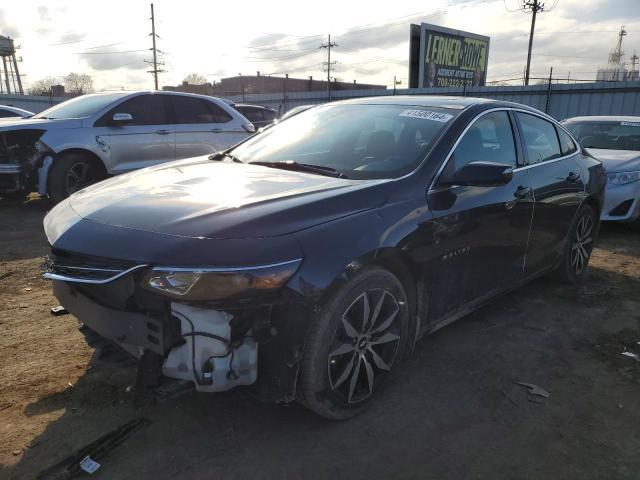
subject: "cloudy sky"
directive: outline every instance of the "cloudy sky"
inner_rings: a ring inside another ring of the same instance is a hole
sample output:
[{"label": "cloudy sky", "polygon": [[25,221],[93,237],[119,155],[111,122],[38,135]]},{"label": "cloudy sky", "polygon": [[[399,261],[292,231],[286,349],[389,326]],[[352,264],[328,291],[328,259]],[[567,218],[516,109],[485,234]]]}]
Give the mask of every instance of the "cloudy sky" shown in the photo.
[{"label": "cloudy sky", "polygon": [[[217,2],[201,0],[155,0],[156,25],[165,71],[161,76],[161,85],[178,84],[188,73],[199,73],[212,80],[241,73],[247,75],[255,73],[323,77],[322,64],[327,52],[318,48],[330,32],[337,45],[331,59],[336,60],[335,75],[339,80],[392,85],[394,74],[406,84],[409,24],[422,21],[491,36],[488,81],[521,77],[526,59],[530,15],[517,10],[521,0],[404,0],[397,2],[326,0],[322,2],[280,1],[253,1]],[[0,34],[14,37],[22,60],[20,67],[25,85],[47,76],[61,77],[70,72],[91,74],[97,89],[152,88],[152,79],[144,60],[152,59],[149,50],[151,43],[149,2],[141,0],[112,0],[105,2],[62,0],[46,3],[35,0],[24,0],[0,6]],[[620,27],[625,24],[628,34],[622,46],[628,60],[636,49],[640,55],[640,0],[546,0],[551,10],[538,16],[531,76],[547,76],[551,65],[559,76],[593,79],[597,68],[606,64],[608,53],[614,47]]]}]

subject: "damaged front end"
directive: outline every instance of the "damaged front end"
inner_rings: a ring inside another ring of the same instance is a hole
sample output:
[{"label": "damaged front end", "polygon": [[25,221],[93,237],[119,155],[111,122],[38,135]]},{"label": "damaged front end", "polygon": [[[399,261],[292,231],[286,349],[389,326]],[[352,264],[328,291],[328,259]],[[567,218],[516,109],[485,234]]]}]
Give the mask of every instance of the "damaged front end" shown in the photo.
[{"label": "damaged front end", "polygon": [[[79,256],[54,250],[46,263],[45,277],[53,281],[53,292],[63,306],[80,321],[85,332],[109,341],[139,361],[137,388],[155,389],[167,378],[192,383],[197,391],[216,392],[228,390],[237,386],[255,384],[258,377],[259,351],[263,345],[269,344],[278,333],[272,310],[282,303],[282,287],[300,266],[300,259],[276,264],[224,269],[155,267],[94,257]],[[261,354],[265,364],[274,363],[274,352],[280,352],[279,342],[274,342]],[[292,395],[285,393],[279,395],[282,400]],[[264,379],[273,377],[270,371]]]},{"label": "damaged front end", "polygon": [[38,169],[42,168],[43,161],[49,150],[40,140],[46,130],[39,129],[20,129],[18,130],[0,132],[0,195],[23,194],[39,189],[39,182]]}]

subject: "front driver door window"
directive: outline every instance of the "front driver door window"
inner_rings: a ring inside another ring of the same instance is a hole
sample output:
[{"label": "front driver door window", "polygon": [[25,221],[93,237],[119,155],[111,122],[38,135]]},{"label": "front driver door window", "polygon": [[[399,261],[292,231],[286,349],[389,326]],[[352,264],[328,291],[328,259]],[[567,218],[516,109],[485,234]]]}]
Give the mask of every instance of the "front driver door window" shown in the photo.
[{"label": "front driver door window", "polygon": [[[175,148],[174,133],[169,123],[168,110],[164,94],[142,94],[126,100],[111,109],[95,123],[96,136],[101,148],[107,152],[110,172],[119,173],[173,160],[175,159]],[[129,113],[132,117],[132,121],[126,124],[117,125],[112,122],[114,113]]]},{"label": "front driver door window", "polygon": [[527,172],[516,169],[518,158],[511,118],[507,110],[488,113],[475,120],[460,140],[449,159],[444,171],[455,171],[467,163],[481,161],[498,163],[515,168],[512,180],[504,185],[487,187],[483,186],[437,185],[428,195],[429,207],[434,216],[432,228],[438,232],[438,245],[434,248],[436,255],[428,269],[437,276],[432,285],[436,291],[429,292],[431,317],[430,321],[434,322],[511,284],[522,278],[526,247],[533,207],[533,198],[527,193],[530,186]]}]

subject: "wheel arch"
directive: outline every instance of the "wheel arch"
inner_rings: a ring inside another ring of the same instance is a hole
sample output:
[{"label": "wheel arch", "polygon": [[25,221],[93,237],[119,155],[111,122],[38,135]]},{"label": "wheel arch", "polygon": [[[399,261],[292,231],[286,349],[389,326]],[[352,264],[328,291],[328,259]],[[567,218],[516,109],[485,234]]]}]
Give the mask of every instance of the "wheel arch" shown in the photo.
[{"label": "wheel arch", "polygon": [[397,277],[404,289],[409,303],[410,315],[410,330],[414,335],[410,345],[410,351],[412,351],[421,330],[422,325],[427,313],[427,291],[425,278],[406,252],[396,247],[386,247],[370,251],[349,262],[343,270],[334,280],[329,287],[325,290],[319,303],[323,303],[346,283],[349,279],[362,270],[369,267],[377,267],[385,269]]},{"label": "wheel arch", "polygon": [[105,177],[108,175],[108,171],[104,162],[100,157],[100,156],[88,149],[76,147],[73,147],[62,150],[51,155],[53,159],[50,165],[44,168],[44,172],[45,178],[38,181],[45,187],[44,191],[39,191],[39,193],[47,195],[51,191],[50,180],[50,176],[51,168],[53,168],[57,160],[67,155],[73,154],[77,154],[85,156],[97,165],[100,169],[100,173]]}]

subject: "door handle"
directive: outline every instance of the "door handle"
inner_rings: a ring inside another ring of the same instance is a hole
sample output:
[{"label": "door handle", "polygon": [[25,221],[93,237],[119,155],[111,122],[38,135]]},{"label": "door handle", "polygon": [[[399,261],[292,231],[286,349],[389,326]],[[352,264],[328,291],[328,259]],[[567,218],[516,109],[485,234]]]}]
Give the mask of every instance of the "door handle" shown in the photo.
[{"label": "door handle", "polygon": [[220,132],[224,130],[221,128],[213,128],[209,131],[214,132]]},{"label": "door handle", "polygon": [[572,182],[573,183],[579,180],[580,178],[580,174],[574,172],[570,172],[566,179],[568,182]]},{"label": "door handle", "polygon": [[532,188],[528,187],[519,186],[515,192],[514,191],[514,196],[519,199],[523,199],[527,198],[530,194],[531,193],[531,189]]},{"label": "door handle", "polygon": [[158,130],[154,133],[161,135],[166,135],[171,133],[171,131],[163,129],[159,130]]}]

